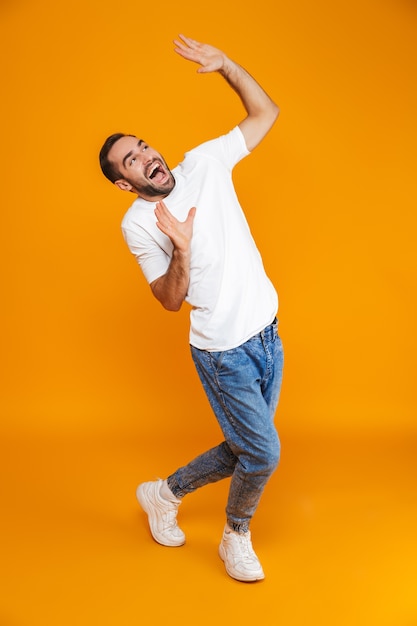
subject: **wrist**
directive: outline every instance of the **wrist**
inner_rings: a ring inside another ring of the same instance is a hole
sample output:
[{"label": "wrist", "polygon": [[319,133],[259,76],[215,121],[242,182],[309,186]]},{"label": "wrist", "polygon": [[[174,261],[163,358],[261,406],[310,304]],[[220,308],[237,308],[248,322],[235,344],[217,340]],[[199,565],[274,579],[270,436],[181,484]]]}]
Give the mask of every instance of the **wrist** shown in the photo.
[{"label": "wrist", "polygon": [[219,69],[219,73],[223,75],[223,77],[227,79],[236,70],[237,66],[237,64],[231,59],[225,55],[223,57],[223,64],[221,68]]},{"label": "wrist", "polygon": [[189,260],[191,255],[190,248],[191,247],[184,248],[176,246],[174,246],[173,253],[173,257],[176,257],[178,260],[185,261]]}]

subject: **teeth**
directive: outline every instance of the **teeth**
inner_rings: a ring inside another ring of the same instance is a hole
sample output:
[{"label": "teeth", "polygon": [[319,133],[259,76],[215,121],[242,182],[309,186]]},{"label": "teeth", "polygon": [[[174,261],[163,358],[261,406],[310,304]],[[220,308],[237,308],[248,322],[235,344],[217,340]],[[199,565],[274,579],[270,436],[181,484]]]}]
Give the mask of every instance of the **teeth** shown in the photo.
[{"label": "teeth", "polygon": [[159,165],[160,164],[156,163],[152,165],[149,171],[149,172],[148,176],[152,178],[155,172],[159,167]]}]

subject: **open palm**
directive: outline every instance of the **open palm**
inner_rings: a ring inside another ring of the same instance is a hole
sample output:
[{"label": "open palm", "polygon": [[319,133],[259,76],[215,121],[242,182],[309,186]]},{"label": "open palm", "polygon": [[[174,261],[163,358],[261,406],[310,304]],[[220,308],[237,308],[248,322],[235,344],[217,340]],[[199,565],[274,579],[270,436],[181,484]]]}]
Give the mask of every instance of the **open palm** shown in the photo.
[{"label": "open palm", "polygon": [[174,40],[175,47],[175,51],[185,59],[192,61],[201,65],[201,66],[198,70],[199,73],[205,73],[217,71],[223,68],[227,56],[220,50],[210,45],[198,42],[185,36],[180,34],[179,36],[180,40]]}]

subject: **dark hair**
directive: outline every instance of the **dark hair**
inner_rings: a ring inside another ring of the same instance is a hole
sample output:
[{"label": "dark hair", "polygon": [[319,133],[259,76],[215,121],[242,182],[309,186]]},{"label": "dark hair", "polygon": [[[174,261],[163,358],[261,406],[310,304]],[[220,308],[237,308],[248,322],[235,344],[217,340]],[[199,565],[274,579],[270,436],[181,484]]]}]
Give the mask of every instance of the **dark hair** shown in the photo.
[{"label": "dark hair", "polygon": [[120,133],[115,133],[108,137],[101,148],[99,156],[100,164],[103,174],[113,183],[120,178],[122,178],[122,175],[113,163],[109,160],[108,155],[111,149],[116,142],[123,137],[128,136],[135,136],[130,134]]}]

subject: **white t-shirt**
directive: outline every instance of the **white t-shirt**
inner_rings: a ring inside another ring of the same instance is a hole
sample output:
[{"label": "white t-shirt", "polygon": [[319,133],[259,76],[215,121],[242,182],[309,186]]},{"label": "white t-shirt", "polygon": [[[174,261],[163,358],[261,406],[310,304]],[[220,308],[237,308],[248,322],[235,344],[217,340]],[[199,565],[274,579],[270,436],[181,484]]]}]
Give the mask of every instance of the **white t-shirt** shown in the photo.
[{"label": "white t-shirt", "polygon": [[[247,222],[236,195],[232,181],[232,170],[236,163],[249,153],[240,127],[236,127],[227,134],[207,142],[186,153],[183,161],[173,171],[176,183],[174,189],[164,200],[170,212],[181,221],[185,221],[190,207],[197,206],[191,245],[190,282],[185,300],[192,306],[190,317],[190,343],[197,348],[212,351],[221,351],[237,347],[256,334],[273,321],[278,307],[278,296],[264,269],[261,257],[250,232]],[[135,255],[148,282],[152,282],[166,272],[170,264],[173,247],[170,239],[157,228],[154,211],[155,203],[138,198],[127,211],[122,222],[122,231],[130,251]]]}]

